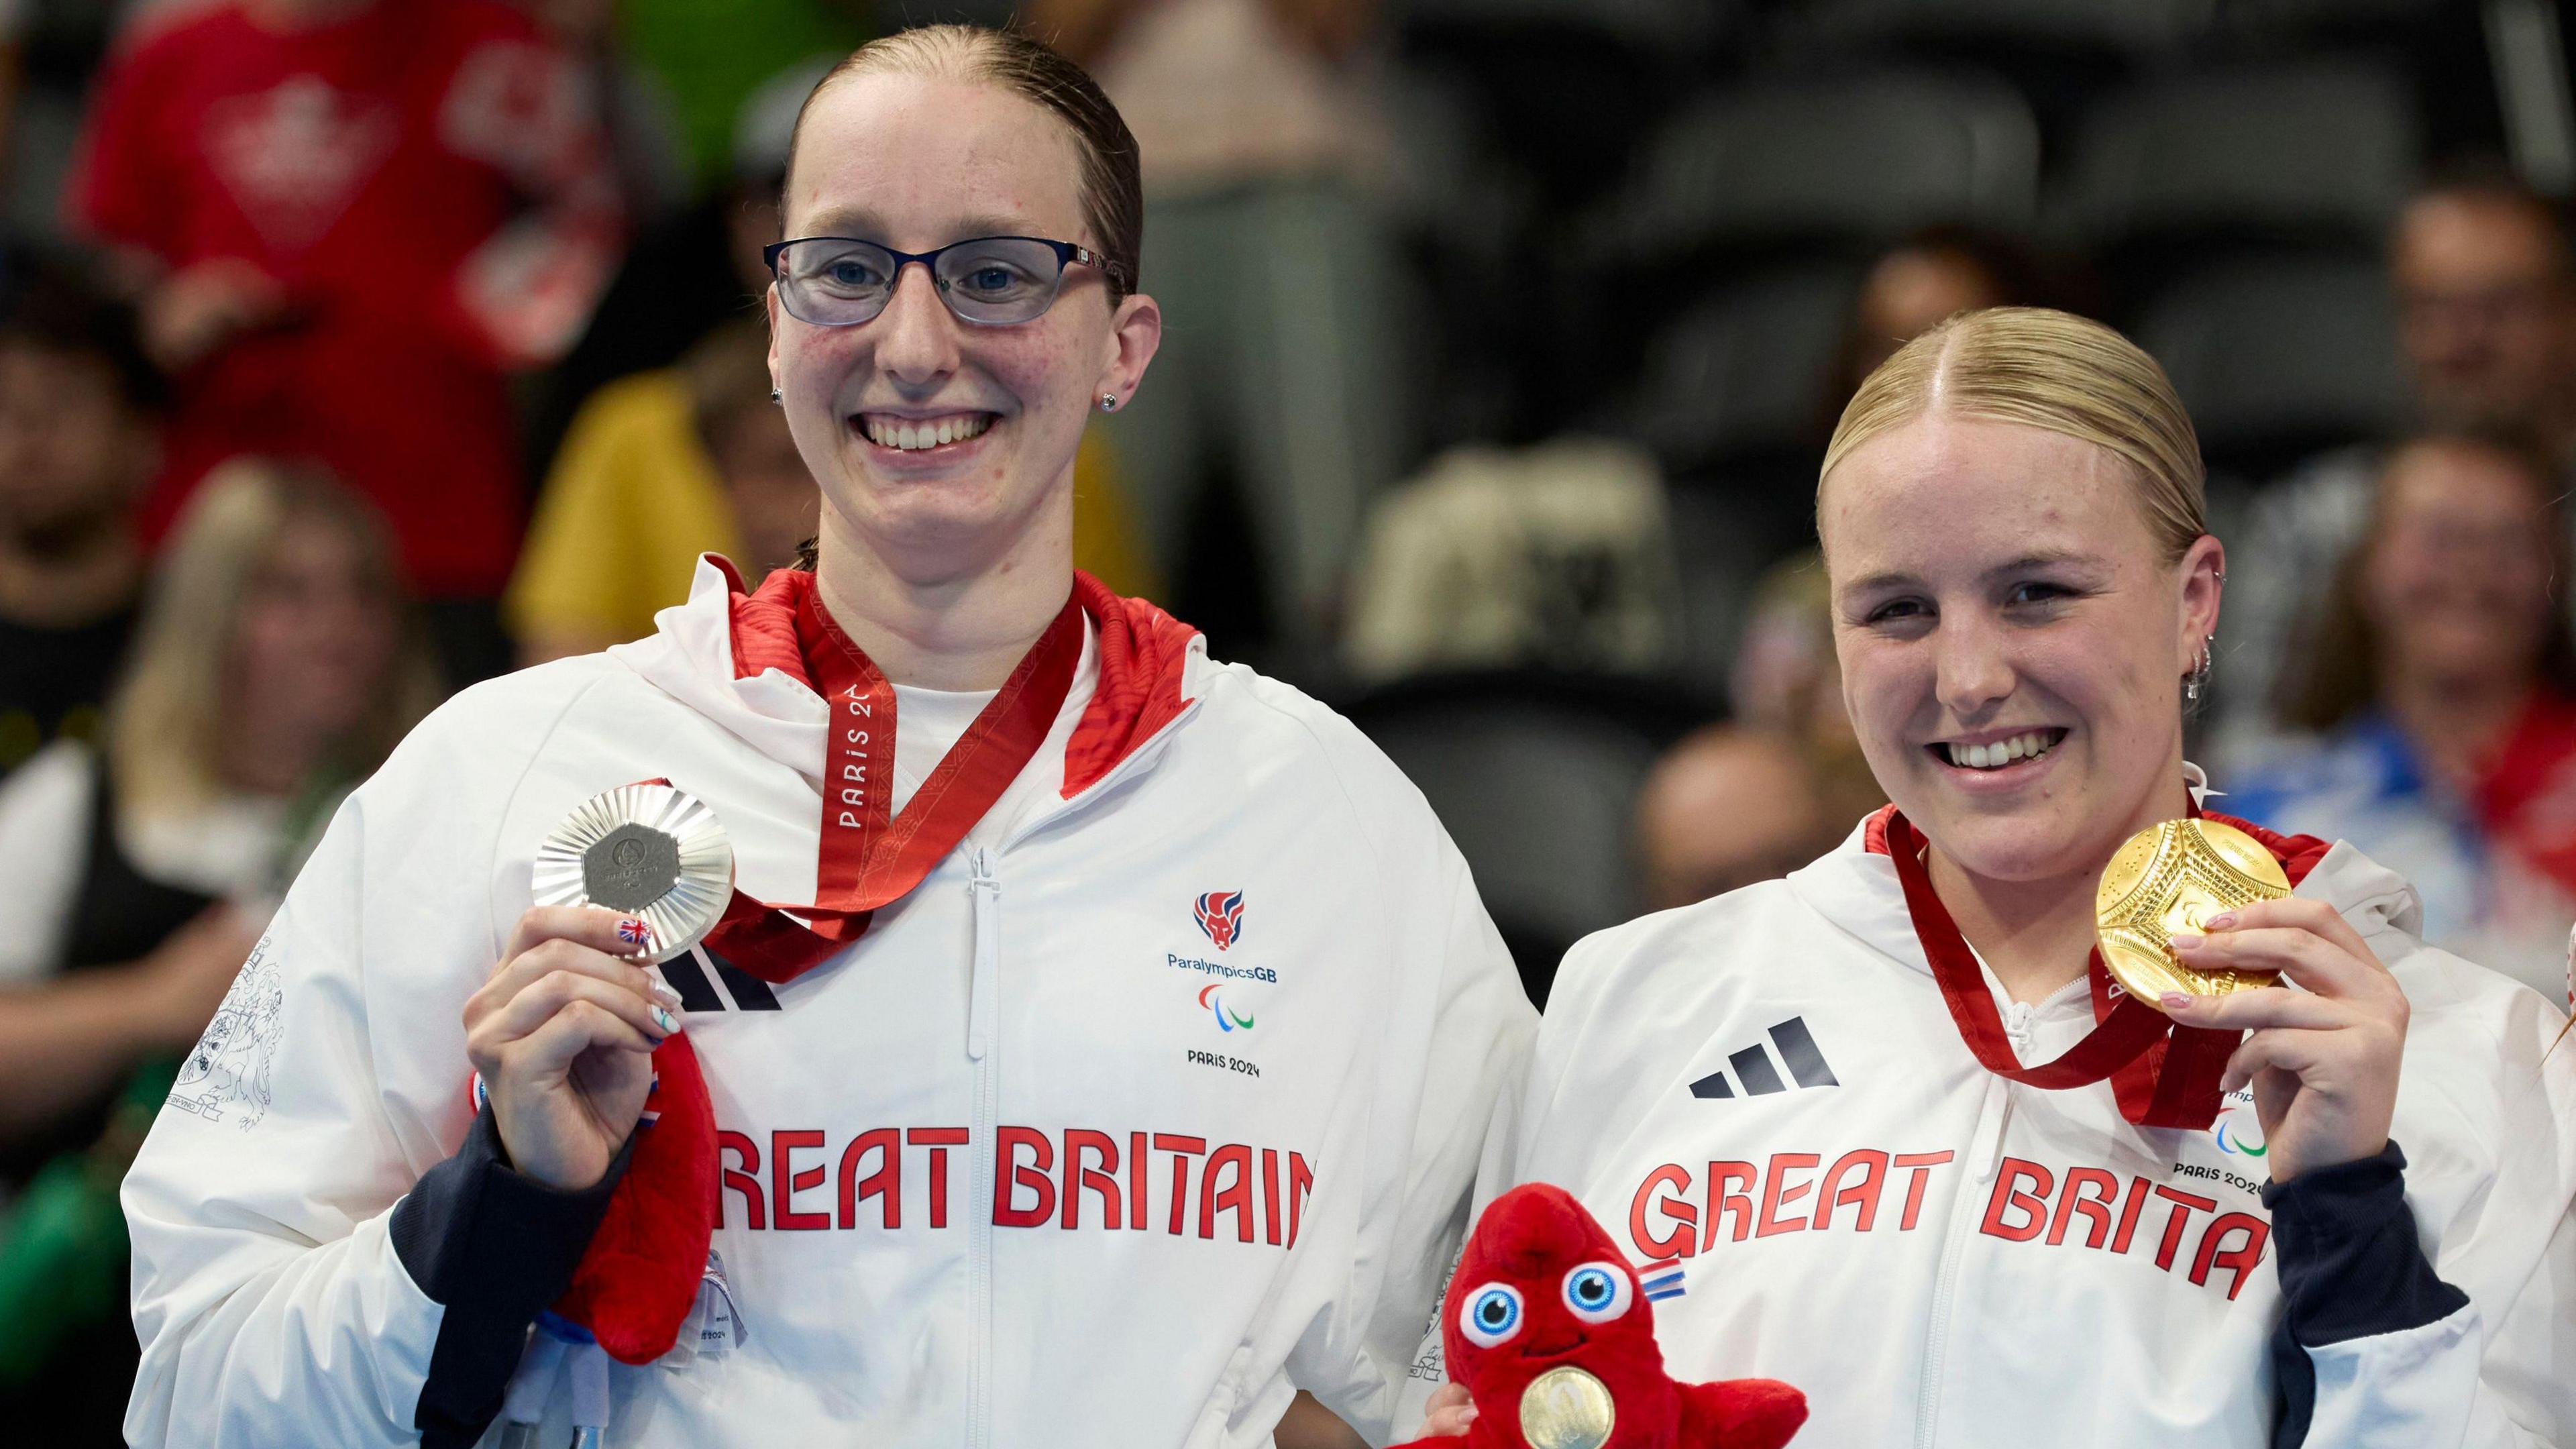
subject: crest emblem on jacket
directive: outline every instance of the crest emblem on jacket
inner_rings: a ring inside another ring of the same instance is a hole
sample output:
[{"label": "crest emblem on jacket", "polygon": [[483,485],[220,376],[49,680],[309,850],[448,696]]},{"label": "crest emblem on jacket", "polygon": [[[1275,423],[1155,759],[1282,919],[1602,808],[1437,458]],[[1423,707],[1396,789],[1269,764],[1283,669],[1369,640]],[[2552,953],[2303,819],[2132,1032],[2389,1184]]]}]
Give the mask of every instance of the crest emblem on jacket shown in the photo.
[{"label": "crest emblem on jacket", "polygon": [[1241,890],[1204,892],[1197,897],[1194,908],[1195,919],[1202,930],[1220,951],[1226,950],[1240,938],[1245,896]]}]

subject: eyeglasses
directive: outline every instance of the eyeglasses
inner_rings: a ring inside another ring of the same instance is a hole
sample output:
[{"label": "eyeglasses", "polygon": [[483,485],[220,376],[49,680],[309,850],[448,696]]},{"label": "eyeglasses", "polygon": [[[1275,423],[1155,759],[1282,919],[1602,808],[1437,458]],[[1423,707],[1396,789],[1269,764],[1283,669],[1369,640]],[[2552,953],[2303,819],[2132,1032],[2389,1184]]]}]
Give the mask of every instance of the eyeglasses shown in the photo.
[{"label": "eyeglasses", "polygon": [[777,282],[780,300],[792,317],[811,325],[837,327],[858,325],[876,318],[890,302],[903,266],[918,262],[928,270],[942,303],[960,320],[981,327],[1028,323],[1047,312],[1061,290],[1065,269],[1074,262],[1098,268],[1116,282],[1123,283],[1123,269],[1098,253],[1073,243],[1026,237],[1002,236],[966,239],[923,254],[906,253],[852,238],[823,237],[788,240],[765,247],[764,256]]}]

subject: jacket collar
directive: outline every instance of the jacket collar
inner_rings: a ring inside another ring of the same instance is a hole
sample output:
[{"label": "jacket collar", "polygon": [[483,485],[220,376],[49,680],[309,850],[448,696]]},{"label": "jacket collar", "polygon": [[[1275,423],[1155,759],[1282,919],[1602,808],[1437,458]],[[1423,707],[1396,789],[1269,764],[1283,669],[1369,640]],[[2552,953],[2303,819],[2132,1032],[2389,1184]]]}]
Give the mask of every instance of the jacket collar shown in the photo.
[{"label": "jacket collar", "polygon": [[[608,651],[644,678],[746,741],[759,752],[818,780],[823,767],[827,707],[813,689],[795,623],[799,599],[815,585],[812,573],[776,569],[757,591],[746,591],[729,561],[710,553],[701,558],[688,601],[657,614],[655,635]],[[1099,680],[1068,745],[1062,794],[1069,799],[1096,784],[1182,716],[1202,685],[1207,663],[1204,636],[1148,602],[1117,596],[1089,575],[1076,571],[1074,593],[1091,625]]]}]

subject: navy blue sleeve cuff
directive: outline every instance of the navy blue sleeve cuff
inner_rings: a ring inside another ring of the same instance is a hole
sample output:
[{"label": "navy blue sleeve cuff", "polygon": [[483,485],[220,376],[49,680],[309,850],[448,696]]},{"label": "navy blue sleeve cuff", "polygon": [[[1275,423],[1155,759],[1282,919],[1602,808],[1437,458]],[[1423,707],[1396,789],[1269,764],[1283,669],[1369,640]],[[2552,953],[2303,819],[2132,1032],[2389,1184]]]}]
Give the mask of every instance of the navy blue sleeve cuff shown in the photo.
[{"label": "navy blue sleeve cuff", "polygon": [[2297,1344],[2313,1347],[2423,1326],[2449,1316],[2468,1301],[2461,1291],[2440,1279],[2423,1253],[2416,1223],[2404,1199],[2404,1154],[2393,1141],[2377,1156],[2308,1172],[2287,1184],[2268,1184],[2261,1193],[2269,1210],[2288,1327]]},{"label": "navy blue sleeve cuff", "polygon": [[557,1191],[520,1174],[509,1165],[489,1105],[484,1106],[456,1155],[432,1168],[394,1208],[388,1228],[397,1257],[424,1294],[446,1308],[414,1418],[426,1449],[473,1445],[498,1411],[535,1316],[564,1294],[633,1152],[631,1136],[598,1184],[580,1191]]},{"label": "navy blue sleeve cuff", "polygon": [[2272,1216],[2272,1241],[2286,1310],[2269,1343],[2279,1400],[2274,1449],[2293,1449],[2304,1441],[2314,1408],[2315,1375],[2307,1350],[2354,1339],[2422,1327],[2447,1317],[2469,1302],[2464,1292],[2440,1279],[2423,1252],[2417,1226],[2404,1197],[2405,1156],[2394,1141],[2374,1157],[2314,1170],[2287,1183],[2264,1186],[2261,1197]]}]

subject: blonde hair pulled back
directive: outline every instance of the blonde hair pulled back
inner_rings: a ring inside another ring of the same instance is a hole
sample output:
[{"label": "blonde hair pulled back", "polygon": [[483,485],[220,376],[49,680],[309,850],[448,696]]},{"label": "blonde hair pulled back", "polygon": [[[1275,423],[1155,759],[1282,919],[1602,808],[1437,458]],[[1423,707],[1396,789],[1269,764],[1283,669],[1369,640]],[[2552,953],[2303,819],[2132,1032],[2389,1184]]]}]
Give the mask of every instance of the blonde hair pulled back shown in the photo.
[{"label": "blonde hair pulled back", "polygon": [[1828,445],[1819,477],[1819,496],[1837,464],[1864,444],[1931,412],[2028,425],[2093,443],[2127,462],[2138,502],[2166,564],[2176,564],[2206,531],[2205,472],[2194,430],[2169,380],[2156,361],[2111,327],[2065,312],[2044,308],[2000,307],[1957,314],[1910,341],[1868,376],[1845,408]]}]

